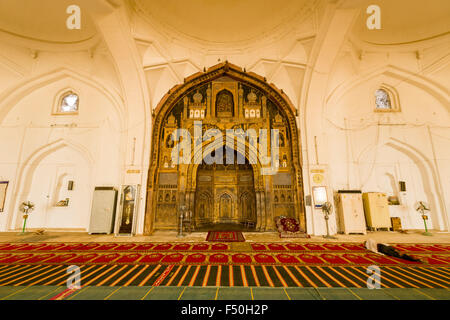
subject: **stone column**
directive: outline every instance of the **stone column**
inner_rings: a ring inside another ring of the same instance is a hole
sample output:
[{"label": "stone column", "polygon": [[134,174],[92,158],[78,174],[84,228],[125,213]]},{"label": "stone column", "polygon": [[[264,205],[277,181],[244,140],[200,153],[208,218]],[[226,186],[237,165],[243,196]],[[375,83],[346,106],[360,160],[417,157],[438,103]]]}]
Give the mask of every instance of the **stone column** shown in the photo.
[{"label": "stone column", "polygon": [[238,95],[238,116],[240,119],[244,118],[244,110],[243,106],[244,102],[244,96],[243,98],[244,92],[244,91],[241,84],[239,84]]},{"label": "stone column", "polygon": [[267,100],[266,96],[262,96],[261,99],[262,108],[261,113],[261,117],[263,118],[265,118],[263,117],[268,118],[268,114],[266,114],[267,104]]},{"label": "stone column", "polygon": [[188,117],[188,112],[187,114],[188,108],[188,100],[189,100],[187,96],[185,96],[183,100],[184,102],[183,114],[183,118],[185,121]]},{"label": "stone column", "polygon": [[260,191],[256,191],[255,193],[256,199],[256,227],[255,227],[257,231],[261,231],[262,214],[261,213],[261,196]]},{"label": "stone column", "polygon": [[271,176],[266,176],[266,193],[265,191],[266,198],[265,196],[266,202],[266,231],[271,231],[275,229],[273,215],[272,205],[271,201],[272,197],[271,191],[272,181]]},{"label": "stone column", "polygon": [[261,223],[259,232],[260,231],[265,231],[266,229],[266,198],[265,191],[261,191],[260,194],[261,215]]},{"label": "stone column", "polygon": [[156,214],[154,211],[152,197],[153,199],[153,189],[148,189],[147,193],[146,206],[145,212],[144,227],[144,235],[150,235],[153,233],[154,227],[153,220],[154,222],[155,214]]},{"label": "stone column", "polygon": [[212,92],[211,88],[211,84],[209,84],[207,89],[206,91],[207,95],[206,100],[206,118],[209,119],[210,119],[212,115],[211,98],[211,92]]}]

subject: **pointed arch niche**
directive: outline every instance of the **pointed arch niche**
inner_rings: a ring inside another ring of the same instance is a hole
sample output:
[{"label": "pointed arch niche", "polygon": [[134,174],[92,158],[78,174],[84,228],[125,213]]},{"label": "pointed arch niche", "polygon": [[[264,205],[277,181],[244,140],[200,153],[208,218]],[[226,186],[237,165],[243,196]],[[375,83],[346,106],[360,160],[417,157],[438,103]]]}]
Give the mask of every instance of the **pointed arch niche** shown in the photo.
[{"label": "pointed arch niche", "polygon": [[[361,189],[365,192],[377,191],[382,192],[389,196],[396,196],[399,200],[399,205],[389,205],[391,217],[400,217],[403,229],[423,229],[423,221],[419,213],[414,210],[414,204],[418,201],[424,201],[430,204],[428,227],[432,229],[443,231],[448,229],[448,220],[436,170],[431,160],[422,152],[412,145],[391,137],[378,145],[373,145],[363,152],[358,160],[358,167],[361,178]],[[399,181],[406,182],[406,192],[399,191]]]},{"label": "pointed arch niche", "polygon": [[[87,229],[89,220],[92,183],[92,172],[94,161],[88,150],[79,145],[64,139],[60,139],[36,150],[32,154],[25,162],[20,169],[17,184],[12,201],[14,211],[9,220],[9,229],[13,230],[19,228],[22,222],[22,216],[18,209],[21,202],[29,200],[35,204],[35,209],[30,215],[27,224],[29,228],[48,229]],[[68,206],[56,207],[57,201],[69,199]],[[69,180],[75,181],[73,190],[68,190],[67,186]]]},{"label": "pointed arch niche", "polygon": [[80,108],[80,96],[79,91],[72,88],[65,88],[59,91],[56,95],[54,101],[52,111],[52,115],[78,115]]},{"label": "pointed arch niche", "polygon": [[400,101],[397,90],[393,87],[386,84],[381,84],[374,92],[374,98],[373,96],[374,106],[374,112],[400,112],[401,110],[400,105]]},{"label": "pointed arch niche", "polygon": [[[257,231],[275,230],[274,218],[282,214],[297,218],[300,223],[302,232],[306,232],[301,156],[296,116],[297,111],[283,91],[268,83],[266,79],[254,73],[249,73],[234,65],[225,62],[186,78],[184,82],[172,88],[163,98],[155,109],[153,120],[152,145],[147,186],[147,195],[144,234],[150,234],[156,229],[176,229],[181,207],[193,212],[198,221],[213,220],[213,217],[221,217],[221,205],[228,210],[227,218],[235,223],[249,218],[256,222],[255,227]],[[257,156],[259,150],[250,141],[260,142],[260,137],[236,137],[233,146],[226,144],[226,131],[231,129],[237,132],[247,132],[252,129],[259,134],[259,129],[267,129],[270,137],[270,129],[278,129],[284,139],[284,144],[279,150],[279,154],[285,156],[286,166],[278,166],[270,175],[266,164],[262,164]],[[164,159],[171,159],[173,146],[167,144],[167,138],[177,129],[187,129],[194,141],[194,121],[202,120],[201,151],[192,149],[190,164],[164,165]],[[238,172],[239,164],[216,164],[205,166],[203,162],[205,156],[223,148],[233,148],[234,152],[247,160],[257,158],[257,162],[250,165],[245,173],[254,176],[250,177]],[[221,177],[222,183],[212,176],[207,177],[205,170],[229,172]],[[220,130],[223,139],[208,138],[208,129]],[[250,109],[258,111],[261,117],[245,118],[245,111]],[[204,110],[204,118],[192,117],[190,110]],[[199,191],[197,184],[207,185],[210,178],[211,184],[216,187]],[[273,201],[275,193],[289,200],[282,203]],[[254,197],[255,201],[244,207],[241,202],[250,197]],[[199,164],[202,164],[202,174],[198,175]],[[219,198],[224,192],[228,192],[228,197]],[[242,189],[243,184],[247,186],[248,190]],[[246,211],[241,214],[242,208]]]}]

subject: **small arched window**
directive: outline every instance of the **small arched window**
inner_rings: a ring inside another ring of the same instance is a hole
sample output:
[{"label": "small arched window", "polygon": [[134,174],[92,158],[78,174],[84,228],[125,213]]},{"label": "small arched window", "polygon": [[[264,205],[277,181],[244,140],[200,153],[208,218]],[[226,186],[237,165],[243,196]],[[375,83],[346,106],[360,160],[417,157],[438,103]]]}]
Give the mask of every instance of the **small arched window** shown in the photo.
[{"label": "small arched window", "polygon": [[73,92],[67,92],[67,93],[63,95],[60,101],[59,109],[58,112],[61,113],[76,113],[78,112],[79,104],[79,98],[77,94]]},{"label": "small arched window", "polygon": [[386,90],[382,89],[378,89],[377,91],[376,89],[375,95],[376,109],[379,110],[388,110],[392,109],[391,99],[390,98],[389,94]]}]

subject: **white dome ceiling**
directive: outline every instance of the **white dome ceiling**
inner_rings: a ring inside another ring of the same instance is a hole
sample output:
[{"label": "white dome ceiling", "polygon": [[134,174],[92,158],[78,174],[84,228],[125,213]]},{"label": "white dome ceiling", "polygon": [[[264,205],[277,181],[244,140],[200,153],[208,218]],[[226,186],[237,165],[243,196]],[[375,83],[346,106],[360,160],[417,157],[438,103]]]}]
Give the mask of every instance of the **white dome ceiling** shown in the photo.
[{"label": "white dome ceiling", "polygon": [[177,37],[185,37],[194,40],[211,43],[232,43],[248,41],[274,35],[284,31],[288,31],[293,23],[300,23],[299,18],[307,5],[312,5],[315,1],[308,0],[245,0],[191,0],[187,1],[173,0],[135,0],[136,6],[146,16],[147,21],[164,33]]},{"label": "white dome ceiling", "polygon": [[84,41],[90,39],[97,33],[93,23],[89,17],[88,13],[80,4],[81,10],[81,30],[69,30],[66,26],[66,21],[69,16],[66,12],[68,6],[76,3],[76,1],[70,0],[0,0],[0,30],[9,34],[23,38],[53,43],[75,43]]},{"label": "white dome ceiling", "polygon": [[[366,0],[362,5],[362,10],[354,28],[354,35],[361,40],[371,44],[390,45],[409,43],[432,38],[450,32],[450,0],[379,0],[375,2],[371,0]],[[365,9],[371,4],[376,4],[381,8],[381,30],[369,30],[366,26],[366,21],[369,16]]]}]

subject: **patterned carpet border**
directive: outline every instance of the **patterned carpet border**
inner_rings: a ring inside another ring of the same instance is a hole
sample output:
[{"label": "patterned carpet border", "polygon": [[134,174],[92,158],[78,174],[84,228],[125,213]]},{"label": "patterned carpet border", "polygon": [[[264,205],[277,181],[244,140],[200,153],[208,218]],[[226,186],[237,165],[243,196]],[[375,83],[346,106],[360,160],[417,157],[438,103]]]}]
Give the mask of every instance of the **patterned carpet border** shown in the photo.
[{"label": "patterned carpet border", "polygon": [[0,266],[6,264],[54,265],[61,264],[74,264],[78,265],[91,264],[137,264],[190,265],[194,264],[203,265],[301,265],[320,266],[350,265],[361,266],[374,264],[379,265],[422,265],[445,266],[450,265],[450,246],[446,244],[393,244],[397,249],[421,260],[421,264],[405,260],[376,254],[366,250],[363,244],[349,243],[264,243],[235,242],[233,243],[6,243],[0,244]]},{"label": "patterned carpet border", "polygon": [[21,264],[29,264],[33,265],[42,264],[74,264],[78,265],[85,264],[168,264],[181,265],[188,264],[211,265],[227,265],[231,264],[256,265],[353,265],[361,266],[368,265],[407,265],[411,266],[434,265],[450,266],[450,255],[444,255],[411,255],[421,259],[421,263],[370,253],[303,253],[297,254],[275,253],[237,253],[233,254],[219,253],[166,253],[156,252],[147,254],[139,253],[83,253],[67,252],[65,253],[0,253],[0,265]]},{"label": "patterned carpet border", "polygon": [[[367,251],[362,243],[344,243],[316,242],[300,243],[290,242],[286,243],[266,242],[228,243],[209,243],[201,242],[179,243],[158,242],[144,243],[114,242],[65,242],[61,243],[57,242],[37,243],[14,243],[6,242],[0,244],[0,253],[5,252],[40,252],[57,251],[83,252],[87,251],[104,252],[141,252],[168,251],[172,250],[181,251],[205,251],[209,250],[218,251],[268,251],[273,252],[298,251],[313,252],[334,251],[339,252],[346,251]],[[407,253],[423,254],[434,253],[450,254],[450,244],[391,244],[401,251]],[[243,249],[242,245],[249,246]]]}]

